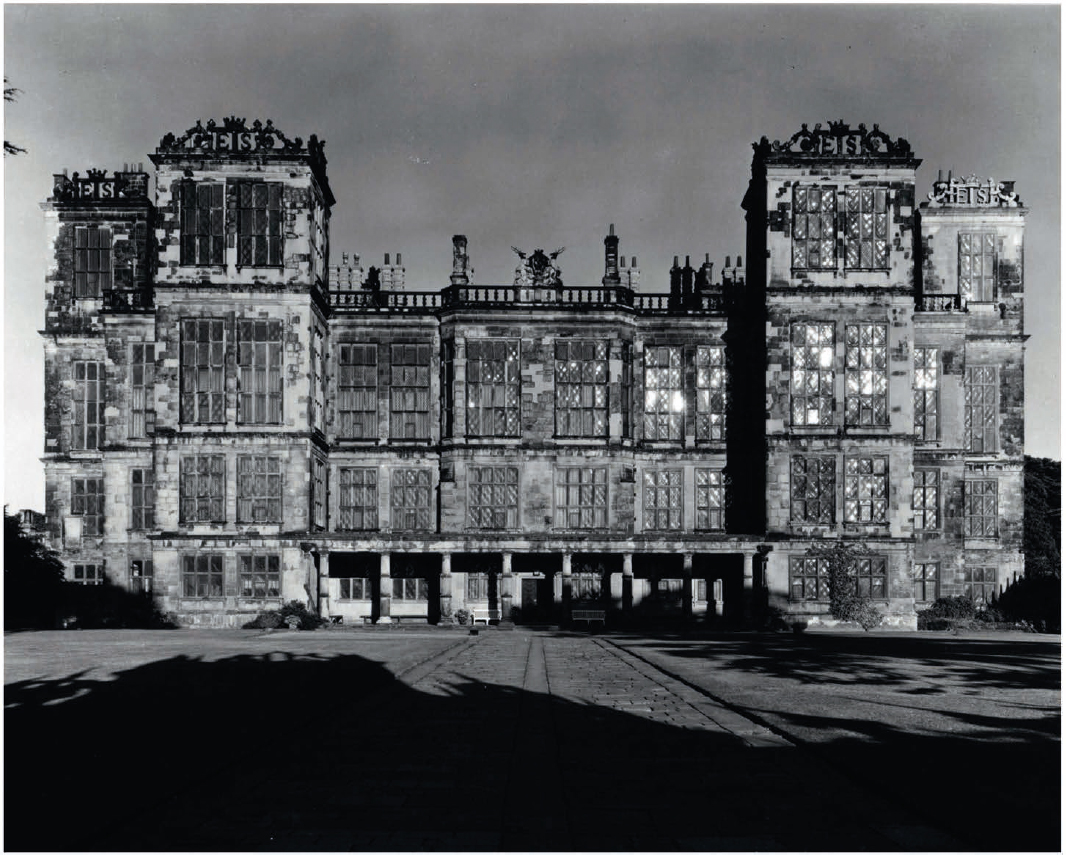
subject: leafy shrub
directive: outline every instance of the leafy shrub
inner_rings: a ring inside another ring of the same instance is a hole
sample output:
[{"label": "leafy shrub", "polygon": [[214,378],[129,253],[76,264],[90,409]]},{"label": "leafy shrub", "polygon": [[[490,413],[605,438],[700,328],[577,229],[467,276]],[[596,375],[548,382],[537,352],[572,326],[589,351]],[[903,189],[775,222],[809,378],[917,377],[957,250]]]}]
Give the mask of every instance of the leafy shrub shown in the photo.
[{"label": "leafy shrub", "polygon": [[456,620],[460,625],[465,626],[470,625],[472,618],[472,612],[464,608],[457,609],[454,615]]},{"label": "leafy shrub", "polygon": [[970,598],[961,596],[943,597],[936,600],[926,611],[931,618],[944,618],[957,620],[962,619],[973,619],[976,614],[976,606]]},{"label": "leafy shrub", "polygon": [[882,615],[870,601],[865,599],[860,599],[850,605],[846,619],[857,622],[862,627],[864,631],[868,631],[880,625],[882,621]]},{"label": "leafy shrub", "polygon": [[245,629],[274,629],[288,623],[290,618],[294,620],[300,630],[314,630],[328,623],[328,621],[309,611],[304,603],[294,600],[283,605],[280,609],[260,613],[255,619],[244,624]]},{"label": "leafy shrub", "polygon": [[923,631],[943,631],[952,629],[956,626],[952,620],[945,618],[933,616],[930,609],[925,609],[917,612],[917,629]]}]

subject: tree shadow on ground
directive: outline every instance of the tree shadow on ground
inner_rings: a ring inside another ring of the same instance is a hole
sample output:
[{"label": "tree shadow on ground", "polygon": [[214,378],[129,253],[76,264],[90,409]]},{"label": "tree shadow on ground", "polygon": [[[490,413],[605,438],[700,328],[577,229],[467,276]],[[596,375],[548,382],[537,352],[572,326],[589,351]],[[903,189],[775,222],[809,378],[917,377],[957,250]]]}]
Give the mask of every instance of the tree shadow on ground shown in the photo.
[{"label": "tree shadow on ground", "polygon": [[[870,795],[795,748],[750,748],[728,733],[660,724],[638,715],[489,682],[454,668],[451,678],[416,691],[378,664],[357,655],[324,655],[274,651],[210,660],[182,655],[98,677],[82,672],[56,680],[24,680],[5,687],[5,850],[668,850],[826,850],[955,849],[959,842],[920,834],[897,804]],[[1010,846],[980,830],[986,810],[945,791],[923,819],[934,826],[943,811],[966,809],[970,830],[963,849],[1055,849],[1058,844],[1057,821],[1052,842],[1043,819],[1021,829]],[[880,754],[863,760],[873,773],[905,781],[928,770],[902,767],[883,745]],[[843,745],[845,763],[857,746]]]}]

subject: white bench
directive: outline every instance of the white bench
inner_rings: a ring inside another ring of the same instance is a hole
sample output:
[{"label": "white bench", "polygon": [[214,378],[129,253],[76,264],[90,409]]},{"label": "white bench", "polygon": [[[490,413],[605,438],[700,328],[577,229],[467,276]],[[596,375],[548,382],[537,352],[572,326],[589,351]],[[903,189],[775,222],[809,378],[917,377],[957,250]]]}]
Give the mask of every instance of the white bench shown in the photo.
[{"label": "white bench", "polygon": [[594,621],[598,621],[605,626],[605,610],[599,609],[575,609],[571,611],[571,621],[584,621],[589,625]]},{"label": "white bench", "polygon": [[479,620],[484,622],[487,626],[491,620],[500,620],[500,613],[499,609],[495,609],[484,607],[478,608],[472,606],[471,611],[472,618],[471,625],[475,625]]}]

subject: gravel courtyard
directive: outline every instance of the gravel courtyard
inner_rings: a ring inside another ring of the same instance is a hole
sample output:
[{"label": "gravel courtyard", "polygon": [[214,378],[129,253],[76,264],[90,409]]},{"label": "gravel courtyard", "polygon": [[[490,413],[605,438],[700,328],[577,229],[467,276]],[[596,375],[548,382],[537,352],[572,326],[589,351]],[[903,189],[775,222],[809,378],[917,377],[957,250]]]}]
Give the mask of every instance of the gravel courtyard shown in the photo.
[{"label": "gravel courtyard", "polygon": [[848,634],[681,636],[484,630],[480,632],[404,629],[304,633],[231,631],[13,633],[5,635],[5,849],[90,850],[1059,850],[1060,655],[1057,636]]}]

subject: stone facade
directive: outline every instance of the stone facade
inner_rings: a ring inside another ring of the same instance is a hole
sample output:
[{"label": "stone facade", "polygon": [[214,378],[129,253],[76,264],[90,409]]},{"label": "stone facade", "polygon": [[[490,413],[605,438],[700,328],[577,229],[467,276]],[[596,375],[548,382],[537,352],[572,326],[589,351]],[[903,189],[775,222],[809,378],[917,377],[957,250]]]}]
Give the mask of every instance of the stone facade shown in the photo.
[{"label": "stone facade", "polygon": [[272,125],[232,118],[164,137],[155,153],[155,199],[143,169],[57,177],[46,211],[53,258],[46,279],[46,480],[48,529],[76,580],[147,589],[189,625],[236,626],[262,610],[296,598],[337,622],[452,621],[460,608],[487,620],[567,620],[572,607],[601,608],[612,621],[630,614],[739,623],[771,605],[805,621],[827,620],[827,591],[806,551],[829,538],[866,543],[872,556],[855,578],[893,626],[914,627],[916,604],[952,593],[988,600],[1021,572],[1023,416],[1023,209],[1009,184],[947,177],[918,205],[914,158],[906,141],[836,123],[803,130],[785,143],[757,143],[747,197],[748,264],[673,263],[664,293],[637,292],[640,271],[610,227],[602,283],[565,284],[557,252],[523,251],[511,285],[475,285],[465,235],[453,238],[453,265],[440,291],[407,292],[401,254],[365,268],[358,254],[330,258],[331,192],[321,143],[288,138]]}]

